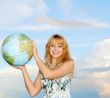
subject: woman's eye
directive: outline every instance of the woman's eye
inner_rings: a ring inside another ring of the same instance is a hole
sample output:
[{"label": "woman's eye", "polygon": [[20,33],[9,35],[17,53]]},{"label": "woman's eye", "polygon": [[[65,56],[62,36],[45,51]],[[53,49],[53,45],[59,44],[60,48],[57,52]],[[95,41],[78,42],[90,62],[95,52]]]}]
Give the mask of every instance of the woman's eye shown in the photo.
[{"label": "woman's eye", "polygon": [[51,45],[51,47],[55,47],[55,45]]},{"label": "woman's eye", "polygon": [[51,47],[57,47],[61,48],[63,46],[61,45],[51,45]]},{"label": "woman's eye", "polygon": [[57,47],[61,47],[63,46],[59,46]]}]

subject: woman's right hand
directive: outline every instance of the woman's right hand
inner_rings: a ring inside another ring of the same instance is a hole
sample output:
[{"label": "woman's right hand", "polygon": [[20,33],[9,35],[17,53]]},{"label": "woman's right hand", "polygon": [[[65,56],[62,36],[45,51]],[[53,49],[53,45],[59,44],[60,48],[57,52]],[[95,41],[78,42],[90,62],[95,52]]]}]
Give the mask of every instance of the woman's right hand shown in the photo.
[{"label": "woman's right hand", "polygon": [[15,66],[14,68],[22,70],[26,69],[25,65],[20,65],[22,66]]}]

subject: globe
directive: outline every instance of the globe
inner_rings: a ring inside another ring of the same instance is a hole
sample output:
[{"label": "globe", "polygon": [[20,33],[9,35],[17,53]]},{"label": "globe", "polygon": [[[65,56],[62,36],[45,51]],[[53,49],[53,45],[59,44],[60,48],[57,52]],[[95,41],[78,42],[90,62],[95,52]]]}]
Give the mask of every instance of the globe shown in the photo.
[{"label": "globe", "polygon": [[9,64],[13,66],[19,66],[23,65],[27,63],[31,60],[33,54],[32,51],[32,43],[30,38],[24,34],[20,33],[16,33],[18,34],[12,34],[6,37],[3,41],[1,49],[2,53],[2,55],[5,61]]}]

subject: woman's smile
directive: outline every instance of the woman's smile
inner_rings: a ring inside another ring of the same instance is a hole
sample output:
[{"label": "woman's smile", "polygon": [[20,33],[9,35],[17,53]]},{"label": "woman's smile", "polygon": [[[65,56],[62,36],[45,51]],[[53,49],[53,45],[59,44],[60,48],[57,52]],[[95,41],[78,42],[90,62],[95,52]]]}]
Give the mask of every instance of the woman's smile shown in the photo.
[{"label": "woman's smile", "polygon": [[50,46],[50,54],[55,58],[56,58],[62,55],[63,51],[63,47],[61,45],[57,44],[54,45],[54,44]]}]

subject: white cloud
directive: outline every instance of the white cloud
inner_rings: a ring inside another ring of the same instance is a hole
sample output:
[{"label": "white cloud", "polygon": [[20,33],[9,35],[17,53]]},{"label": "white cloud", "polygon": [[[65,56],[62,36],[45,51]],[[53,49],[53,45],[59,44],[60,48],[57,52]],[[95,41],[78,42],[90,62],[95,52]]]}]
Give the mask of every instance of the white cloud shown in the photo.
[{"label": "white cloud", "polygon": [[[75,77],[79,79],[79,82],[82,78],[84,81],[84,78],[87,82],[89,79],[94,83],[90,85],[94,85],[93,84],[95,85],[94,89],[97,89],[98,94],[99,92],[100,98],[110,98],[110,79],[108,78],[110,75],[110,70],[109,72],[110,66],[110,51],[109,53],[110,47],[110,39],[106,39],[102,41],[101,41],[95,45],[94,49],[93,50],[90,55],[89,54],[86,58],[82,59],[84,60],[83,64],[81,61],[81,66],[79,67],[82,67],[80,71],[77,73],[77,77]],[[87,83],[86,87],[88,85]]]},{"label": "white cloud", "polygon": [[90,20],[87,19],[83,21],[88,24],[89,24],[94,27],[99,28],[110,28],[110,23],[105,22],[101,22],[94,19],[90,19]]},{"label": "white cloud", "polygon": [[3,98],[4,94],[5,93],[1,93],[0,96],[2,98]]},{"label": "white cloud", "polygon": [[58,0],[59,6],[58,4],[59,7],[67,17],[68,14],[68,17],[69,15],[70,17],[73,12],[73,1],[71,0]]},{"label": "white cloud", "polygon": [[[100,91],[101,89],[100,94],[101,98],[109,98],[110,96],[110,83],[105,81],[99,83],[101,83]],[[104,82],[104,83],[103,84],[103,82]]]},{"label": "white cloud", "polygon": [[[21,1],[23,0],[13,0],[9,1],[7,0],[3,0],[1,1],[0,2],[0,8],[1,6],[0,13],[0,29],[2,30],[6,29],[5,30],[10,28],[15,29],[11,27],[14,27],[20,29],[24,30],[27,27],[29,27],[29,30],[35,30],[37,29],[36,26],[30,25],[23,25],[19,28],[19,24],[23,23],[24,22],[32,22],[32,18],[34,17],[41,17],[47,16],[48,11],[48,7],[45,1],[43,0],[35,0],[31,1],[27,0]],[[35,22],[47,24],[49,25],[42,26],[42,28],[47,30],[48,29],[61,29],[61,27],[64,28],[78,29],[81,28],[101,28],[103,29],[110,28],[110,23],[102,22],[94,20],[95,19],[90,20],[86,19],[80,20],[73,20],[67,19],[69,20],[64,20],[48,18],[37,18]],[[62,9],[66,14],[66,15],[72,16],[70,15],[72,12],[73,14],[73,1],[71,0],[60,0],[56,2],[60,3],[59,4],[61,10]],[[69,16],[65,17],[67,18]],[[40,30],[42,29],[40,28],[39,28]],[[66,13],[71,13],[69,14]]]},{"label": "white cloud", "polygon": [[110,76],[110,72],[101,72],[103,73],[98,73],[94,74],[94,76],[95,84],[96,84],[99,91],[100,98],[110,98],[110,79],[107,78]]},{"label": "white cloud", "polygon": [[38,31],[51,30],[55,30],[59,29],[55,26],[53,26],[46,24],[48,25],[23,25],[12,28],[9,29],[16,30],[29,31]]},{"label": "white cloud", "polygon": [[0,24],[1,26],[4,25],[8,25],[9,27],[9,23],[11,25],[12,24],[17,22],[15,21],[19,21],[17,20],[27,17],[32,16],[33,12],[33,8],[29,5],[24,2],[19,2],[19,0],[14,1],[14,0],[9,1],[7,0],[3,0],[5,1],[0,1],[0,8],[1,6],[0,12],[1,16],[0,14],[0,22],[1,20]]},{"label": "white cloud", "polygon": [[78,27],[83,28],[81,27],[86,28],[110,28],[110,24],[102,22],[100,22],[93,20],[79,20],[81,21],[77,20],[79,21],[75,20],[76,21],[72,20],[73,21],[63,20],[49,18],[41,17],[40,18],[36,18],[35,21],[41,23],[43,23],[56,26],[59,27],[73,28],[74,30],[76,27],[80,28]]},{"label": "white cloud", "polygon": [[77,77],[73,79],[72,84],[72,88],[75,88],[75,92],[76,91],[79,89],[84,88],[84,90],[87,86],[87,89],[90,88],[95,91],[96,91],[96,92],[100,97],[101,98],[110,98],[110,79],[108,77],[110,76],[110,72],[109,71],[105,72],[107,71],[102,72],[98,73],[100,72],[93,72],[95,73],[91,72],[87,72],[83,71],[84,72],[79,72]]},{"label": "white cloud", "polygon": [[35,6],[34,6],[36,11],[34,12],[41,16],[46,16],[48,8],[44,0],[38,0],[35,2]]},{"label": "white cloud", "polygon": [[101,68],[106,67],[104,68],[109,67],[110,67],[110,50],[109,52],[110,48],[110,39],[106,39],[102,41],[96,44],[96,45],[89,55],[82,60],[84,61],[80,63],[83,63],[80,65],[84,68]]},{"label": "white cloud", "polygon": [[47,12],[47,7],[44,1],[45,0],[37,0],[37,1],[35,0],[31,1],[27,0],[21,1],[23,0],[9,0],[11,1],[6,0],[2,0],[1,2],[0,0],[0,23],[1,29],[8,27],[11,27],[13,25],[21,23],[21,22],[30,17],[32,17],[37,14],[37,15],[41,16],[45,16]]},{"label": "white cloud", "polygon": [[[4,68],[0,70],[0,78],[1,76],[0,81],[1,81],[0,86],[0,97],[3,98],[22,98],[23,95],[24,97],[24,94],[28,96],[27,94],[26,87],[25,89],[23,78],[19,69],[16,69],[12,67],[8,66],[7,68]],[[35,66],[26,65],[29,73],[31,77],[32,80],[35,80],[35,78],[38,72],[38,68]]]}]

